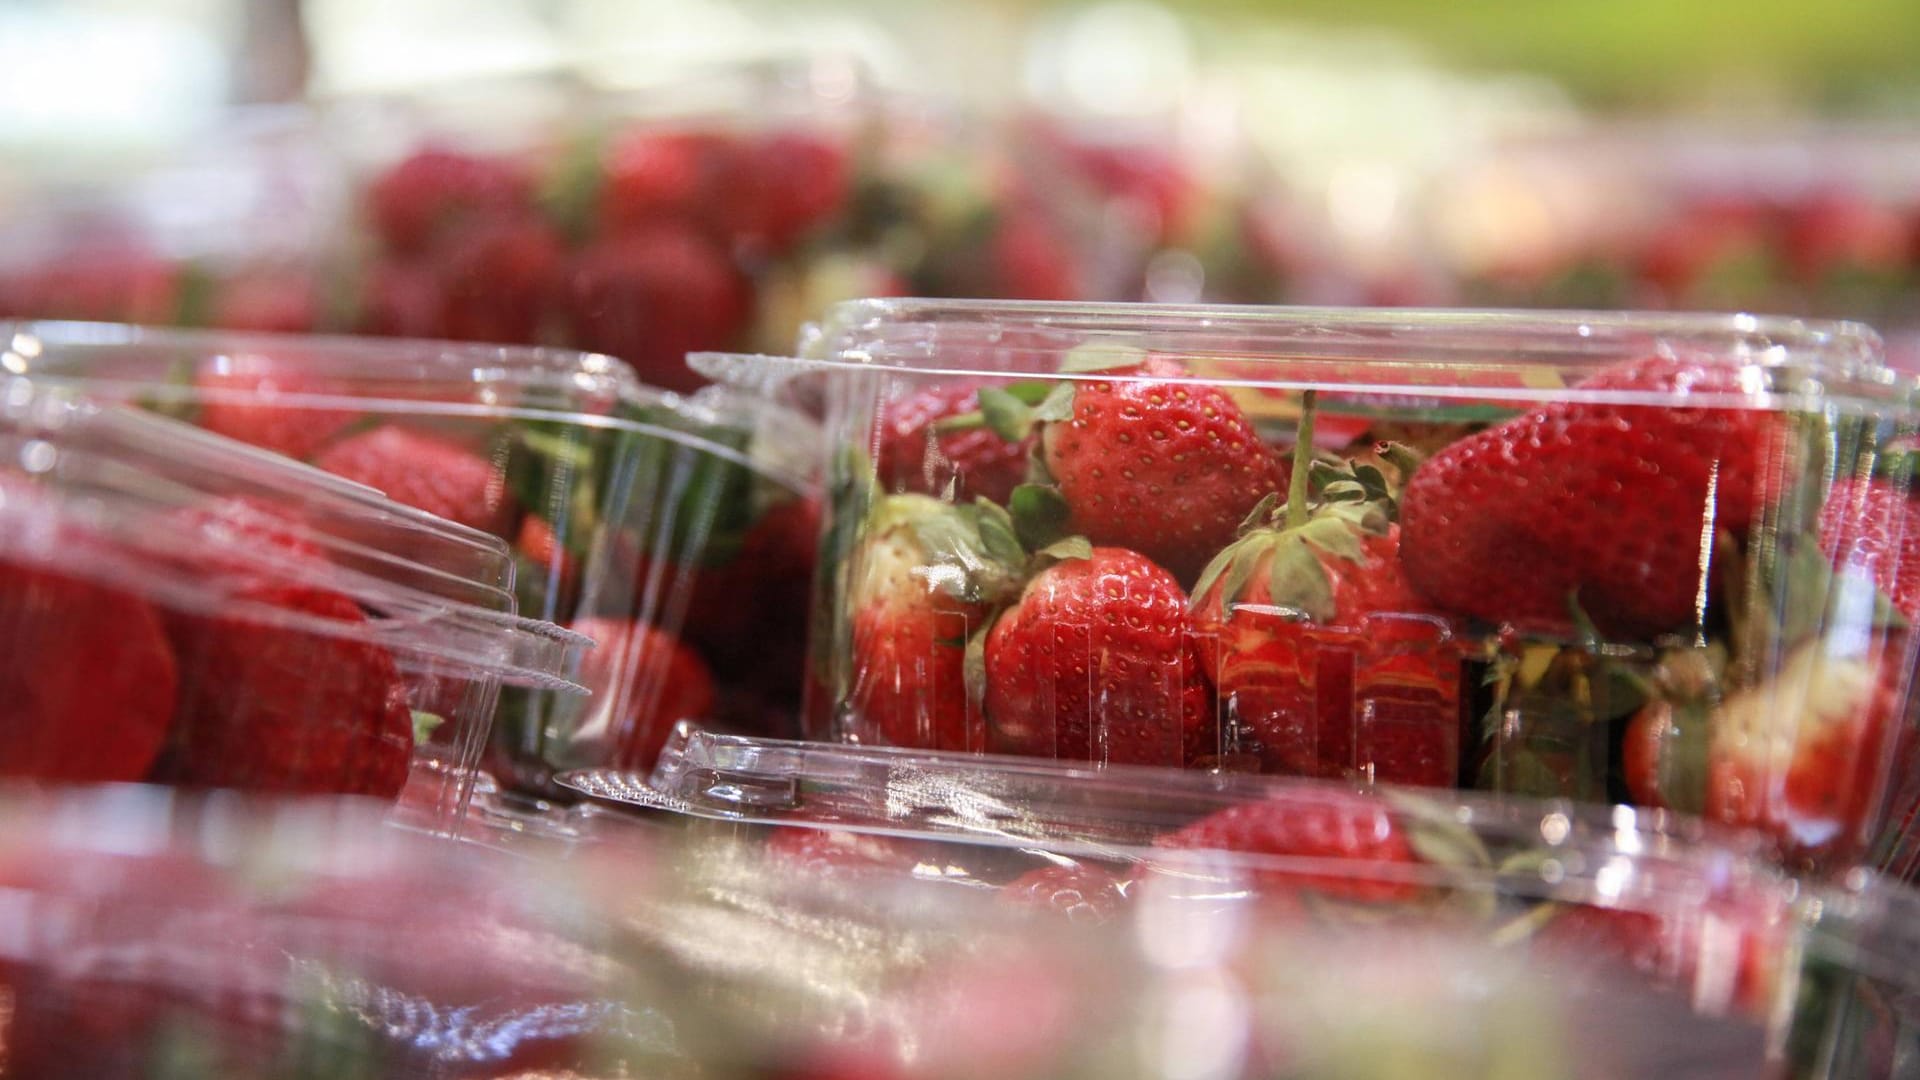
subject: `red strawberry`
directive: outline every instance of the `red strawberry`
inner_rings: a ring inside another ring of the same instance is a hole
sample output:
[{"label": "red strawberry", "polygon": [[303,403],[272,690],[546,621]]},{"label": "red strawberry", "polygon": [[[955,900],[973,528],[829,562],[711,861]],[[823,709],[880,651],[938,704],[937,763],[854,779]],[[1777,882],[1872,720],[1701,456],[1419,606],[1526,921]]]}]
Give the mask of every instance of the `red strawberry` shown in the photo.
[{"label": "red strawberry", "polygon": [[514,546],[522,557],[531,565],[531,572],[551,589],[562,595],[570,595],[577,577],[576,561],[559,540],[550,524],[537,514],[529,513],[522,520],[519,534]]},{"label": "red strawberry", "polygon": [[1819,522],[1820,549],[1837,567],[1864,572],[1887,597],[1895,609],[1910,619],[1920,619],[1920,508],[1901,487],[1887,482],[1844,479],[1835,483],[1822,507]]},{"label": "red strawberry", "polygon": [[1214,554],[1231,542],[1239,525],[1258,502],[1283,484],[1282,470],[1237,405],[1217,388],[1186,383],[1186,370],[1170,360],[1157,357],[1105,370],[1069,385],[1065,403],[1043,402],[1035,414],[1044,420],[1041,447],[1046,469],[1071,511],[1069,528],[1096,544],[1130,548],[1167,568],[1181,581],[1191,581]]},{"label": "red strawberry", "polygon": [[821,531],[821,506],[814,498],[791,498],[768,507],[749,528],[736,555],[723,565],[699,569],[684,622],[684,635],[697,646],[724,678],[764,690],[787,708],[798,704],[805,665],[805,643],[812,578]]},{"label": "red strawberry", "polygon": [[1313,394],[1309,393],[1295,453],[1288,501],[1268,518],[1256,511],[1254,522],[1203,571],[1194,593],[1195,626],[1219,647],[1213,682],[1232,726],[1227,747],[1255,752],[1265,770],[1326,777],[1359,776],[1368,781],[1451,787],[1457,775],[1462,660],[1445,619],[1432,615],[1406,582],[1399,563],[1399,530],[1389,519],[1394,506],[1383,472],[1364,461],[1323,477],[1319,506],[1307,499],[1315,431]]},{"label": "red strawberry", "polygon": [[988,278],[975,292],[983,296],[1013,299],[1066,301],[1080,299],[1084,291],[1074,256],[1054,226],[1037,213],[1029,211],[1008,211],[994,232],[988,248]]},{"label": "red strawberry", "polygon": [[1212,735],[1212,706],[1183,591],[1170,574],[1140,554],[1119,548],[1095,547],[1090,558],[1069,559],[1045,568],[1028,582],[1018,601],[995,622],[985,644],[985,710],[990,726],[991,750],[1107,764],[1181,765],[1191,760]]},{"label": "red strawberry", "polygon": [[1004,886],[996,896],[1000,901],[1022,907],[1034,908],[1065,916],[1073,921],[1092,924],[1103,923],[1117,914],[1125,899],[1120,880],[1110,872],[1097,866],[1083,863],[1047,864],[1028,872]]},{"label": "red strawberry", "polygon": [[1032,437],[1009,440],[979,419],[981,382],[970,380],[916,388],[905,396],[888,403],[880,419],[880,444],[874,467],[881,484],[891,490],[940,494],[952,486],[952,498],[963,501],[978,496],[1005,505],[1015,487],[1026,478]]},{"label": "red strawberry", "polygon": [[536,219],[481,221],[450,240],[437,265],[441,276],[439,332],[453,340],[521,344],[535,344],[559,279],[563,257],[561,245],[553,230]]},{"label": "red strawberry", "polygon": [[326,470],[382,491],[395,500],[458,523],[498,535],[507,535],[516,510],[502,476],[491,462],[458,445],[400,427],[388,425],[344,439],[321,453],[314,463]]},{"label": "red strawberry", "polygon": [[982,749],[978,704],[965,681],[966,644],[988,617],[989,585],[971,570],[989,562],[962,509],[920,495],[896,495],[883,498],[871,514],[861,546],[850,563],[848,593],[851,616],[850,684],[844,696],[857,724],[891,745],[947,750]]},{"label": "red strawberry", "polygon": [[1120,145],[1074,142],[1065,147],[1071,167],[1103,194],[1126,205],[1156,246],[1171,242],[1184,231],[1197,194],[1192,178],[1181,168],[1178,158],[1158,147],[1142,144]]},{"label": "red strawberry", "polygon": [[1767,683],[1731,694],[1711,715],[1704,812],[1712,820],[1765,830],[1798,857],[1806,859],[1853,854],[1869,840],[1870,816],[1882,794],[1878,781],[1900,718],[1907,674],[1900,634],[1894,634],[1880,657],[1823,655],[1824,643],[1813,641],[1790,653]]},{"label": "red strawberry", "polygon": [[[1496,622],[1566,624],[1572,592],[1599,629],[1642,638],[1692,625],[1701,583],[1701,537],[1708,522],[1738,534],[1749,528],[1759,505],[1759,478],[1784,437],[1777,414],[1758,409],[1635,405],[1569,401],[1550,404],[1449,445],[1424,463],[1413,475],[1401,500],[1402,558],[1408,578],[1423,595],[1442,608]],[[1658,395],[1743,394],[1741,366],[1653,356],[1604,370],[1579,384],[1578,391],[1635,391]]]},{"label": "red strawberry", "polygon": [[1426,891],[1421,870],[1426,864],[1416,850],[1408,825],[1382,799],[1328,789],[1290,793],[1228,807],[1162,837],[1155,846],[1174,851],[1216,851],[1257,857],[1241,861],[1248,881],[1268,897],[1285,898],[1304,890],[1333,898],[1370,902],[1401,902],[1419,899]]},{"label": "red strawberry", "polygon": [[731,141],[718,133],[638,129],[619,138],[607,152],[599,198],[599,217],[605,232],[620,232],[672,220],[691,221],[715,216],[716,202],[736,151]]},{"label": "red strawberry", "polygon": [[[414,737],[406,687],[388,650],[369,642],[266,621],[253,615],[168,613],[168,629],[180,660],[179,712],[159,772],[163,778],[181,783],[281,792],[356,794],[396,797],[407,778]],[[311,619],[333,620],[348,628],[366,623],[366,617],[351,599],[321,589],[262,584],[243,590],[240,598]]]},{"label": "red strawberry", "polygon": [[62,253],[18,277],[18,293],[9,301],[19,317],[88,320],[154,324],[172,323],[179,317],[182,300],[182,273],[179,264],[130,243],[88,247]]},{"label": "red strawberry", "polygon": [[783,253],[808,232],[824,223],[842,207],[848,196],[849,172],[845,151],[835,142],[816,135],[782,131],[757,138],[741,148],[735,156],[728,189],[731,213],[726,220],[746,240],[776,253]]},{"label": "red strawberry", "polygon": [[1669,305],[1695,295],[1716,278],[1728,278],[1751,266],[1755,271],[1764,271],[1768,242],[1760,209],[1747,201],[1700,204],[1674,216],[1648,238],[1638,257],[1637,275],[1660,290]]},{"label": "red strawberry", "polygon": [[194,386],[201,403],[197,417],[198,425],[215,433],[302,460],[310,459],[319,449],[359,418],[355,412],[337,407],[315,407],[306,403],[319,398],[343,395],[346,389],[313,372],[297,355],[278,357],[259,353],[238,351],[203,363],[195,375]]},{"label": "red strawberry", "polygon": [[137,781],[145,776],[163,744],[173,712],[177,675],[176,661],[155,608],[134,595],[12,562],[0,562],[0,693],[5,705],[7,736],[0,740],[0,776],[62,781]]},{"label": "red strawberry", "polygon": [[692,390],[704,382],[684,364],[687,352],[728,348],[745,330],[752,303],[748,284],[718,247],[684,226],[661,224],[633,234],[602,240],[580,253],[568,275],[563,302],[577,347],[607,353],[630,363],[648,383],[668,389]]},{"label": "red strawberry", "polygon": [[362,282],[356,326],[360,333],[405,338],[439,338],[447,336],[441,321],[443,313],[442,284],[433,268],[423,263],[385,260],[373,263]]},{"label": "red strawberry", "polygon": [[267,272],[239,274],[220,284],[208,325],[228,330],[297,333],[315,331],[320,321],[320,303],[314,280],[304,272]]},{"label": "red strawberry", "polygon": [[585,654],[579,682],[593,694],[589,707],[593,715],[582,730],[580,738],[605,742],[611,749],[610,758],[618,767],[650,771],[674,724],[681,720],[706,720],[714,702],[713,680],[700,656],[666,632],[645,624],[600,618],[577,621],[571,629],[594,639],[597,646]]},{"label": "red strawberry", "polygon": [[395,165],[371,184],[367,193],[367,209],[378,238],[394,253],[415,254],[425,250],[436,235],[460,226],[472,218],[515,216],[533,210],[531,179],[512,162],[429,147],[416,152]]},{"label": "red strawberry", "polygon": [[1815,284],[1836,271],[1897,272],[1904,268],[1908,254],[1908,233],[1905,219],[1898,211],[1875,203],[1864,197],[1839,190],[1816,194],[1790,208],[1786,214],[1782,244],[1788,264],[1802,281]]}]

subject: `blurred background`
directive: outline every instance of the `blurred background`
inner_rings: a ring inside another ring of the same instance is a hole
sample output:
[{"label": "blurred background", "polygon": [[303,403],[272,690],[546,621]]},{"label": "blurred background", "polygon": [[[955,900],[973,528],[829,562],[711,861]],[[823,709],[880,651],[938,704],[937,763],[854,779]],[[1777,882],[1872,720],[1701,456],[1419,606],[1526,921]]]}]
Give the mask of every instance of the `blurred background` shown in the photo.
[{"label": "blurred background", "polygon": [[[1753,0],[1735,9],[1632,0],[1517,5],[1501,2],[1166,0],[937,2],[933,0],[649,0],[9,0],[0,6],[0,273],[100,234],[213,261],[349,247],[367,183],[405,149],[447,140],[447,124],[394,124],[395,102],[463,96],[458,144],[519,152],[629,93],[693,114],[717,107],[683,89],[703,72],[804,57],[809,74],[725,105],[733,119],[857,107],[877,131],[856,156],[853,193],[917,200],[923,234],[903,241],[896,221],[854,197],[833,246],[867,258],[861,271],[801,282],[745,330],[700,345],[782,343],[813,306],[852,291],[1252,302],[1733,308],[1864,318],[1904,340],[1919,242],[1920,6],[1898,0]],[[964,267],[939,218],[967,187],[974,203],[1022,207],[1021,240],[1048,229],[1059,238],[1006,256],[1006,264],[1072,263],[1064,274]],[[310,317],[267,320],[271,328],[370,327],[336,272]],[[422,319],[409,332],[460,336]]]}]

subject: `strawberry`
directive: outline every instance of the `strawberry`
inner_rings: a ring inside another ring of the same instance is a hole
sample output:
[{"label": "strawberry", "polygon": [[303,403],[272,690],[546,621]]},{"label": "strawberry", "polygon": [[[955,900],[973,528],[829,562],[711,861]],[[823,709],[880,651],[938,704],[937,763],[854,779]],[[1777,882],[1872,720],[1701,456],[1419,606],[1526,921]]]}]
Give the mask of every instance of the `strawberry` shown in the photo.
[{"label": "strawberry", "polygon": [[1451,787],[1457,776],[1462,658],[1444,619],[1433,615],[1405,581],[1398,557],[1399,531],[1389,518],[1393,505],[1380,470],[1364,463],[1326,483],[1322,494],[1343,499],[1310,506],[1306,497],[1312,461],[1313,404],[1310,391],[1287,504],[1269,523],[1258,509],[1251,526],[1204,570],[1193,596],[1198,631],[1220,643],[1214,685],[1236,733],[1259,758],[1264,771]]},{"label": "strawberry", "polygon": [[1770,272],[1768,241],[1760,208],[1746,201],[1715,201],[1691,207],[1671,219],[1649,237],[1637,254],[1635,270],[1639,278],[1659,290],[1668,305],[1717,289],[1719,285],[1738,286],[1749,292]]},{"label": "strawberry", "polygon": [[1021,907],[1037,909],[1064,916],[1073,921],[1091,924],[1103,923],[1114,917],[1125,900],[1122,884],[1114,874],[1096,865],[1070,862],[1048,864],[1029,871],[1002,887],[996,898],[1002,902]]},{"label": "strawberry", "polygon": [[759,688],[787,707],[798,704],[805,665],[805,643],[812,578],[821,530],[821,506],[816,498],[790,498],[768,507],[745,533],[736,556],[721,565],[699,568],[685,618],[684,633],[725,679]]},{"label": "strawberry", "polygon": [[[1160,838],[1154,846],[1167,852],[1208,851],[1255,857],[1237,863],[1266,898],[1284,899],[1305,891],[1336,899],[1380,903],[1415,901],[1427,893],[1424,868],[1430,864],[1421,856],[1416,831],[1447,827],[1440,819],[1408,822],[1383,799],[1330,789],[1308,789],[1235,805],[1213,813]],[[1468,852],[1480,850],[1478,839],[1456,825],[1451,829]]]},{"label": "strawberry", "polygon": [[517,512],[500,474],[491,462],[456,444],[391,424],[344,439],[329,447],[314,460],[318,467],[380,490],[397,501],[470,527],[505,536]]},{"label": "strawberry", "polygon": [[875,462],[877,476],[886,489],[939,494],[951,487],[954,500],[967,500],[977,496],[1005,505],[1014,487],[1025,479],[1033,440],[1030,436],[1009,440],[982,420],[980,396],[983,384],[975,380],[922,386],[887,404],[880,420],[880,443]]},{"label": "strawberry", "polygon": [[[1759,477],[1784,437],[1777,414],[1757,409],[1567,401],[1547,405],[1455,442],[1431,457],[1412,475],[1401,501],[1402,557],[1406,575],[1419,592],[1440,608],[1496,622],[1566,624],[1568,599],[1574,593],[1600,630],[1640,638],[1691,627],[1701,586],[1701,537],[1709,522],[1738,536],[1749,527],[1759,507]],[[1657,395],[1743,394],[1741,366],[1651,355],[1601,371],[1577,385],[1579,391],[1631,391]]]},{"label": "strawberry", "polygon": [[138,781],[145,776],[164,742],[173,712],[178,667],[156,609],[135,595],[18,563],[0,561],[0,701],[5,700],[8,735],[0,743],[0,776],[60,781]]},{"label": "strawberry", "polygon": [[976,291],[978,295],[1010,299],[1071,301],[1082,297],[1084,291],[1075,257],[1055,227],[1040,214],[1030,211],[1008,211],[993,232],[987,251],[987,278]]},{"label": "strawberry", "polygon": [[990,750],[1104,764],[1182,765],[1212,741],[1212,704],[1187,608],[1187,597],[1171,574],[1138,553],[1114,547],[1094,547],[1089,558],[1073,558],[1053,564],[1029,579],[1017,602],[994,622],[985,642],[985,710],[990,728]]},{"label": "strawberry", "polygon": [[592,693],[593,718],[581,729],[580,738],[605,740],[613,749],[612,758],[620,768],[650,771],[674,724],[683,719],[699,721],[708,718],[714,702],[714,683],[702,658],[671,635],[647,624],[600,618],[577,621],[571,629],[594,639],[597,646],[588,652],[581,666],[580,683]]},{"label": "strawberry", "polygon": [[183,302],[184,278],[181,265],[133,243],[114,243],[74,249],[47,260],[19,278],[18,293],[9,301],[18,317],[87,320],[155,324],[173,323],[179,316]]},{"label": "strawberry", "polygon": [[718,133],[639,128],[618,138],[606,153],[599,196],[599,219],[603,232],[629,231],[666,221],[701,221],[714,214],[717,200],[737,151],[731,141]]},{"label": "strawberry", "polygon": [[651,384],[673,390],[692,390],[704,382],[684,364],[688,352],[726,348],[745,330],[751,310],[750,288],[723,251],[695,232],[681,225],[656,224],[642,231],[601,240],[579,254],[567,276],[562,301],[576,346],[609,354],[628,362]]},{"label": "strawberry", "polygon": [[529,513],[523,517],[519,533],[514,545],[519,554],[530,566],[522,568],[521,574],[531,573],[559,595],[571,595],[577,579],[577,562],[555,535],[551,524],[537,514]]},{"label": "strawberry", "polygon": [[[167,627],[181,664],[179,708],[158,775],[172,782],[279,792],[354,794],[395,797],[407,780],[414,731],[406,690],[391,654],[379,645],[269,621],[253,615],[168,613]],[[239,598],[299,615],[358,627],[367,618],[349,598],[322,589],[259,583],[241,589]]]},{"label": "strawberry", "polygon": [[450,239],[437,264],[441,279],[439,332],[450,340],[522,344],[535,343],[561,273],[563,254],[558,237],[550,228],[536,219],[502,220],[481,221]]},{"label": "strawberry", "polygon": [[356,327],[360,333],[403,338],[440,338],[446,336],[441,321],[445,305],[442,298],[443,286],[434,268],[422,262],[410,262],[387,259],[374,262],[361,283]]},{"label": "strawberry", "polygon": [[1785,214],[1781,242],[1788,265],[1803,282],[1815,284],[1837,272],[1897,273],[1903,270],[1907,261],[1908,234],[1906,221],[1899,212],[1856,194],[1843,191],[1819,192],[1790,207]]},{"label": "strawberry", "polygon": [[1176,156],[1159,147],[1143,144],[1104,144],[1075,140],[1065,145],[1067,160],[1073,170],[1100,193],[1123,204],[1139,222],[1155,247],[1171,243],[1184,232],[1198,195],[1193,179],[1181,167]]},{"label": "strawberry", "polygon": [[316,374],[296,355],[276,356],[255,352],[236,351],[203,363],[194,376],[194,388],[200,403],[197,419],[199,426],[223,436],[303,460],[309,459],[323,446],[359,419],[355,412],[335,407],[312,407],[304,403],[320,397],[345,395],[345,389]]},{"label": "strawberry", "polygon": [[1842,479],[1834,484],[1822,506],[1818,525],[1820,550],[1842,567],[1864,572],[1898,611],[1910,619],[1920,619],[1920,508],[1900,486],[1882,480],[1864,481]]},{"label": "strawberry", "polygon": [[747,242],[777,254],[787,252],[802,237],[831,218],[847,201],[850,185],[847,156],[840,144],[818,135],[798,132],[778,132],[754,138],[736,152],[728,188],[730,213],[725,219]]},{"label": "strawberry", "polygon": [[1801,860],[1855,851],[1869,839],[1867,832],[1881,792],[1877,780],[1900,718],[1907,674],[1896,634],[1882,656],[1825,655],[1821,641],[1806,642],[1788,656],[1769,682],[1730,694],[1711,714],[1703,814],[1711,820],[1767,831]]},{"label": "strawberry", "polygon": [[895,495],[882,498],[872,511],[860,546],[848,568],[851,633],[850,660],[851,684],[844,696],[856,722],[887,744],[941,750],[981,750],[979,705],[965,678],[966,644],[986,621],[996,574],[992,561],[965,509],[921,495]]},{"label": "strawberry", "polygon": [[460,227],[473,218],[513,217],[533,210],[532,180],[511,162],[427,146],[395,164],[370,185],[367,192],[367,212],[378,238],[390,251],[405,255],[422,253],[436,237]]},{"label": "strawberry", "polygon": [[1106,363],[1083,381],[1065,383],[1036,408],[1045,470],[1069,510],[1068,528],[1096,544],[1129,548],[1169,569],[1181,582],[1191,581],[1214,554],[1234,540],[1236,529],[1258,502],[1283,484],[1281,468],[1237,405],[1219,389],[1188,383],[1186,371],[1173,361],[1128,350],[1095,347],[1066,359],[1065,371]]}]

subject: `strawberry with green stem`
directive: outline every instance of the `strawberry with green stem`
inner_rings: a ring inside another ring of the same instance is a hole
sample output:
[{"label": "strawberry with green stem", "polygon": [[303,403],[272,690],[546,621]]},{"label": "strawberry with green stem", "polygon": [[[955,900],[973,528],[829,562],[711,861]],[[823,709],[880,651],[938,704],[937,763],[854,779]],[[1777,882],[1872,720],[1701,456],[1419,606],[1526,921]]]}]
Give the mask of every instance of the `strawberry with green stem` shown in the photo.
[{"label": "strawberry with green stem", "polygon": [[[1207,565],[1195,587],[1192,610],[1199,631],[1220,643],[1214,683],[1227,717],[1229,748],[1252,754],[1264,771],[1313,776],[1357,776],[1373,781],[1451,787],[1457,774],[1462,657],[1448,623],[1412,591],[1401,570],[1392,494],[1385,472],[1363,461],[1337,469],[1313,459],[1315,391],[1306,391],[1286,503],[1267,497],[1249,516],[1239,536]],[[1405,476],[1418,462],[1405,448],[1388,447],[1388,464]]]},{"label": "strawberry with green stem", "polygon": [[1233,540],[1238,526],[1261,498],[1281,487],[1283,471],[1238,405],[1223,390],[1196,382],[1186,369],[1172,360],[1124,347],[1088,344],[1065,357],[1060,371],[1080,377],[1058,383],[1032,408],[1019,399],[1017,385],[990,400],[983,396],[982,411],[1003,438],[1016,443],[1036,430],[1035,482],[1055,493],[1067,509],[1067,528],[1095,545],[1131,549],[1167,569],[1182,583],[1191,581],[1214,554]]}]

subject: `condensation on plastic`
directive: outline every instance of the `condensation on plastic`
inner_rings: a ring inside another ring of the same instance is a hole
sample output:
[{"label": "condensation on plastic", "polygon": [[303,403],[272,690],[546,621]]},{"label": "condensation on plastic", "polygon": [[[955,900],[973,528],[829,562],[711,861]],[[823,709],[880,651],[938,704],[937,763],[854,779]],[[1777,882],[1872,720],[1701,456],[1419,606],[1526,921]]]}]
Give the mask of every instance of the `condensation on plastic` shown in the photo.
[{"label": "condensation on plastic", "polygon": [[[5,363],[41,385],[70,386],[96,399],[141,405],[157,413],[247,435],[249,418],[264,415],[269,436],[294,439],[324,467],[328,448],[359,438],[397,432],[457,458],[485,489],[447,496],[432,467],[393,461],[394,474],[366,478],[408,484],[427,508],[446,513],[485,498],[488,535],[442,523],[438,531],[462,538],[492,561],[491,604],[535,618],[605,637],[621,627],[645,623],[666,636],[636,633],[593,656],[578,677],[592,693],[585,697],[515,687],[503,695],[487,765],[508,786],[550,794],[547,773],[556,768],[646,763],[681,705],[668,643],[683,632],[702,566],[731,558],[758,517],[776,506],[816,500],[817,427],[797,414],[761,421],[774,405],[721,386],[690,398],[648,388],[612,357],[545,349],[333,337],[152,330],[102,324],[16,324],[0,327]],[[471,575],[451,540],[426,548],[398,528],[355,536],[342,529],[370,565],[384,553]],[[364,488],[283,458],[249,452],[316,490],[371,496]],[[273,495],[272,485],[245,487],[237,478],[227,490]],[[729,599],[739,613],[752,613],[758,600],[750,596]],[[528,531],[535,523],[546,527],[544,544]]]},{"label": "condensation on plastic", "polygon": [[[1908,480],[1894,459],[1920,427],[1911,382],[1882,366],[1880,338],[1863,326],[1754,316],[1639,313],[1441,311],[969,302],[909,299],[842,304],[806,334],[801,357],[696,355],[695,366],[734,385],[817,412],[827,427],[828,539],[818,583],[808,732],[812,737],[946,749],[994,749],[996,717],[970,714],[959,740],[940,726],[962,710],[960,652],[903,661],[931,674],[922,687],[906,671],[870,673],[855,652],[851,600],[868,516],[903,489],[950,501],[959,473],[931,436],[911,468],[881,477],[875,465],[891,403],[932,388],[1057,382],[1205,386],[1225,394],[1269,445],[1293,442],[1303,390],[1318,390],[1319,429],[1427,440],[1432,448],[1533,408],[1581,405],[1657,418],[1662,410],[1734,410],[1780,417],[1777,430],[1823,429],[1817,437],[1765,440],[1745,467],[1775,486],[1742,536],[1716,526],[1741,561],[1701,554],[1693,592],[1704,605],[1692,647],[1720,638],[1726,610],[1712,582],[1747,594],[1747,607],[1778,625],[1806,604],[1834,606],[1813,620],[1822,640],[1846,649],[1868,641],[1892,673],[1912,668],[1912,636],[1881,633],[1833,587],[1791,599],[1749,553],[1818,550],[1814,520],[1837,479],[1854,478],[1904,493]],[[1375,776],[1376,750],[1405,733],[1395,716],[1427,715],[1444,704],[1460,718],[1434,728],[1432,757],[1455,784],[1603,802],[1620,799],[1619,738],[1629,716],[1608,717],[1611,699],[1556,712],[1551,694],[1506,693],[1499,724],[1489,723],[1489,675],[1535,646],[1599,658],[1573,637],[1429,613],[1373,612],[1427,625],[1441,649],[1457,652],[1458,681],[1443,677],[1418,701],[1400,683],[1353,679],[1351,717],[1295,718],[1302,747],[1265,747],[1237,713],[1241,695],[1215,702],[1200,754],[1170,738],[1147,763],[1275,770],[1273,759],[1339,755],[1344,771]],[[1742,822],[1766,826],[1795,864],[1842,869],[1905,827],[1893,796],[1898,721],[1853,740],[1840,755],[1841,788],[1865,792],[1866,821],[1797,820],[1782,793],[1800,723],[1798,700],[1765,705],[1775,741],[1753,786],[1767,805]],[[1589,375],[1649,356],[1730,369],[1736,389],[1672,391],[1580,386]],[[1179,362],[1186,374],[1154,377],[1130,370],[1060,370],[1079,348],[1130,350]],[[1670,643],[1622,637],[1605,643],[1605,660],[1647,678]],[[852,686],[886,685],[912,714],[882,723],[853,707]],[[1221,679],[1204,632],[1200,660],[1170,659],[1164,681],[1170,698],[1202,668],[1209,695]],[[1359,654],[1368,635],[1330,627],[1311,642],[1322,666]],[[1054,725],[1084,725],[1096,763],[1105,760],[1110,717],[1040,718],[1039,745]],[[1787,649],[1755,644],[1765,655],[1738,655],[1759,686],[1788,671]],[[1818,559],[1851,581],[1873,560],[1899,562],[1897,551],[1858,556],[1840,551]],[[998,614],[966,609],[955,639],[977,636]],[[1658,461],[1626,444],[1624,468],[1659,468]],[[1899,716],[1913,700],[1898,674]],[[1707,792],[1687,789],[1680,802],[1700,806]],[[1887,522],[1845,521],[1847,529],[1874,530]]]}]

